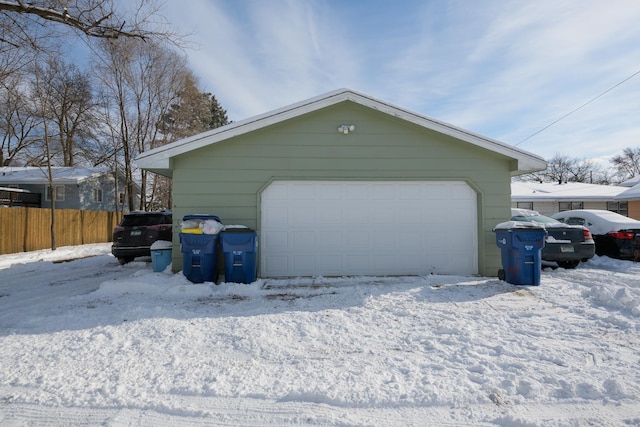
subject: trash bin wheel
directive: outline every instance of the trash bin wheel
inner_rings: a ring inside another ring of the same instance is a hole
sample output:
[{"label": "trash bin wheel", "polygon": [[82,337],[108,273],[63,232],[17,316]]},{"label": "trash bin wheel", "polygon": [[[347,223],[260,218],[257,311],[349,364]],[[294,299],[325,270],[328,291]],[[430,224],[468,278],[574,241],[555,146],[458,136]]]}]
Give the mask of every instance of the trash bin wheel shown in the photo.
[{"label": "trash bin wheel", "polygon": [[504,269],[499,269],[498,272],[498,276],[499,280],[500,280],[504,281],[506,276],[505,277],[505,273]]}]

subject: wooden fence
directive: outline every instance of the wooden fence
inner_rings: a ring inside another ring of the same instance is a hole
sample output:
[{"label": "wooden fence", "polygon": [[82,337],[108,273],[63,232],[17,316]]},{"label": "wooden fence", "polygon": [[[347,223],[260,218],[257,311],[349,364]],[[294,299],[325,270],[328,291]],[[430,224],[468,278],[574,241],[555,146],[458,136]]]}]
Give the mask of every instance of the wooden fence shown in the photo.
[{"label": "wooden fence", "polygon": [[[16,253],[51,248],[51,210],[42,208],[0,207],[0,254]],[[116,212],[60,209],[56,209],[55,214],[55,234],[57,247],[70,246],[93,243],[111,242],[113,229],[119,222],[122,215]]]}]

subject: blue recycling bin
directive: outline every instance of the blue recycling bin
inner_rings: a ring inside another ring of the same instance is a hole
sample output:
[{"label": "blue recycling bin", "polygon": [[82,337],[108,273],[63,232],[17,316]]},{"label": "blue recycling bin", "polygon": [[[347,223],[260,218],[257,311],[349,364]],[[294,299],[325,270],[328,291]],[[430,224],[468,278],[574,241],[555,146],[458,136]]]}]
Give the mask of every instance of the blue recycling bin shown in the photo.
[{"label": "blue recycling bin", "polygon": [[228,228],[220,233],[220,243],[224,258],[224,266],[225,282],[240,283],[250,284],[256,280],[257,272],[257,258],[258,236],[256,232],[248,228]]},{"label": "blue recycling bin", "polygon": [[218,239],[218,235],[214,234],[201,234],[179,233],[181,249],[183,256],[183,273],[192,283],[216,282],[218,274],[217,269]]},{"label": "blue recycling bin", "polygon": [[[217,234],[209,234],[179,233],[181,249],[183,256],[183,273],[192,283],[216,282],[218,277],[218,252],[219,240]],[[190,221],[194,221],[198,223],[203,223],[210,220],[221,222],[219,217],[215,215],[205,214],[191,214],[183,216],[183,222]]]},{"label": "blue recycling bin", "polygon": [[499,277],[509,283],[516,285],[530,285],[535,286],[539,285],[542,267],[541,251],[545,244],[547,232],[543,227],[530,223],[512,221],[499,224],[493,229],[496,234],[496,242],[501,251],[501,258],[503,270],[499,271]]}]

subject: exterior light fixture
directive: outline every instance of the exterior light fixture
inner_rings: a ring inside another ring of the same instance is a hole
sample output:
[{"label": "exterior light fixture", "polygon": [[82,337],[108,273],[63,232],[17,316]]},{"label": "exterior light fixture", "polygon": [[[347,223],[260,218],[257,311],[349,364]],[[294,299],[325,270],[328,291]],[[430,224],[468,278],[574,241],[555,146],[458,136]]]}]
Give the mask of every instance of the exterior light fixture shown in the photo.
[{"label": "exterior light fixture", "polygon": [[337,128],[338,132],[347,135],[345,134],[349,134],[349,132],[353,132],[355,129],[355,125],[351,124],[352,125],[342,124]]}]

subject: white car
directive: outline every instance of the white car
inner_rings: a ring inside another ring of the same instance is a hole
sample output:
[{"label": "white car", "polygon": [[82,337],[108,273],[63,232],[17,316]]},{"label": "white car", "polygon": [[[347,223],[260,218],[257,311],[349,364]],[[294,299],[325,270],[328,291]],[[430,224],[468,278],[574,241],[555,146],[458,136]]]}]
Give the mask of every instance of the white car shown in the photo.
[{"label": "white car", "polygon": [[636,261],[640,259],[640,221],[606,210],[571,210],[558,213],[553,215],[554,218],[566,224],[581,225],[589,228],[594,237],[597,255],[620,259],[630,259]]}]

